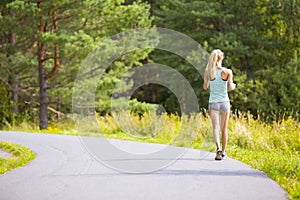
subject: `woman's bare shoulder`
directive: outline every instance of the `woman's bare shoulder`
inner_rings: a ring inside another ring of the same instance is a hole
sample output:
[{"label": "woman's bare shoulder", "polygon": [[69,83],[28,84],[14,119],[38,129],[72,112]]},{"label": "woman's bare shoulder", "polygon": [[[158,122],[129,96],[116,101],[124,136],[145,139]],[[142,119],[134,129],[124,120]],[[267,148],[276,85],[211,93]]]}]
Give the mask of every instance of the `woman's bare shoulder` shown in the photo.
[{"label": "woman's bare shoulder", "polygon": [[222,67],[222,70],[226,75],[231,74],[232,74],[232,70],[224,67]]}]

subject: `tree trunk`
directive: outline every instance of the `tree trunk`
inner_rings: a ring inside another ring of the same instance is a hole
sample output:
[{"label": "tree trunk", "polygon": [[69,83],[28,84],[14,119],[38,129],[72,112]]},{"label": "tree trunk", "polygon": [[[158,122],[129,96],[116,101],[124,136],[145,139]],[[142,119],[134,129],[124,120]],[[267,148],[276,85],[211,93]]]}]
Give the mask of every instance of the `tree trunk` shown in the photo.
[{"label": "tree trunk", "polygon": [[[38,51],[37,56],[38,60],[39,76],[39,110],[40,124],[39,126],[41,130],[43,129],[47,129],[48,127],[48,120],[47,109],[48,105],[47,86],[47,80],[44,63],[45,59],[45,47],[43,43],[42,42],[38,42]],[[40,11],[40,18],[39,31],[40,33],[45,32],[45,28],[44,24],[41,9]],[[39,0],[37,3],[37,7],[40,8],[42,1],[43,0]]]},{"label": "tree trunk", "polygon": [[[53,51],[54,58],[53,56],[54,61],[53,65],[54,65],[50,73],[48,74],[46,73],[45,66],[45,62],[48,51],[46,50],[50,47],[45,45],[43,42],[38,42],[38,54],[39,76],[39,81],[40,97],[39,101],[40,107],[40,129],[47,129],[48,127],[48,116],[47,112],[48,108],[48,100],[47,89],[49,88],[47,84],[47,80],[53,77],[57,74],[58,71],[60,66],[59,57],[59,47],[58,43],[54,44],[54,53]],[[47,23],[47,20],[43,20],[43,16],[41,8],[42,0],[38,0],[37,5],[38,8],[40,8],[40,17],[39,32],[41,33],[45,33],[48,31],[52,31],[57,32],[58,30],[58,20],[57,16],[58,10],[57,8],[54,9],[52,13],[52,28],[51,25]],[[50,26],[50,29],[48,29],[48,26]]]},{"label": "tree trunk", "polygon": [[13,114],[16,115],[19,113],[18,102],[19,96],[18,98],[19,86],[19,76],[17,72],[15,71],[13,72],[12,73],[12,74],[10,78],[10,83],[12,90],[12,94],[11,98],[12,102],[13,102],[12,107],[11,109]]},{"label": "tree trunk", "polygon": [[[19,77],[18,72],[15,68],[11,73],[9,78],[9,82],[11,86],[12,92],[11,101],[12,99],[13,104],[11,109],[13,114],[16,115],[19,113],[18,105],[18,101],[19,83]],[[15,48],[16,42],[16,35],[17,34],[13,33],[9,35],[9,39],[10,43],[11,44],[13,48]]]},{"label": "tree trunk", "polygon": [[47,129],[48,127],[48,119],[47,110],[48,104],[47,87],[47,83],[46,76],[43,59],[44,57],[45,51],[44,53],[44,48],[43,44],[39,43],[38,46],[38,56],[39,74],[39,87],[40,93],[39,91],[40,96],[39,101],[39,109],[40,125],[39,125],[41,130],[43,129]]}]

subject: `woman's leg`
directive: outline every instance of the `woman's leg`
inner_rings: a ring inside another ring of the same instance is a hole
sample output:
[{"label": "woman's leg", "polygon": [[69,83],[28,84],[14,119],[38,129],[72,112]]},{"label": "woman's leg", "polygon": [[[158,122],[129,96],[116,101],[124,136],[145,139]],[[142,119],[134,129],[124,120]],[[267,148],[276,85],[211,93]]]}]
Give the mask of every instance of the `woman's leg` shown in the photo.
[{"label": "woman's leg", "polygon": [[215,143],[218,149],[219,147],[220,149],[220,141],[219,137],[220,129],[219,120],[220,122],[219,115],[219,111],[211,110],[209,110],[209,113],[213,129],[213,134]]},{"label": "woman's leg", "polygon": [[221,125],[222,141],[222,153],[225,154],[226,146],[227,146],[228,136],[228,130],[227,132],[229,118],[230,112],[222,112],[221,115]]}]

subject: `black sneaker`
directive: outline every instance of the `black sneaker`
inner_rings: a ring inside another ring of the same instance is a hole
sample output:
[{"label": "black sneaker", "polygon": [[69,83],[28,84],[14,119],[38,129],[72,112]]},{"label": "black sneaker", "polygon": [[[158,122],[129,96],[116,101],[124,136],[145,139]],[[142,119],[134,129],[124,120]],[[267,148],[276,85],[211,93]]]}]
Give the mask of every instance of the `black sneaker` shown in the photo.
[{"label": "black sneaker", "polygon": [[215,160],[222,160],[222,152],[218,147],[216,154]]},{"label": "black sneaker", "polygon": [[222,159],[226,159],[227,156],[226,153],[222,153],[221,155]]}]

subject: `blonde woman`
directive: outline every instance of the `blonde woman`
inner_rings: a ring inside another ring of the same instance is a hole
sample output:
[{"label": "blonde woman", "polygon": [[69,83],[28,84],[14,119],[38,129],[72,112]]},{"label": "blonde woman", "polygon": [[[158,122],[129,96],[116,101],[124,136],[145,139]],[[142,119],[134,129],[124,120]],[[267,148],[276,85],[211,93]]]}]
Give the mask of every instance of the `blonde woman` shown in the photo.
[{"label": "blonde woman", "polygon": [[[215,160],[223,160],[226,156],[226,149],[228,137],[228,133],[227,130],[230,112],[230,102],[228,94],[228,91],[234,90],[236,86],[233,82],[233,74],[231,70],[226,68],[222,67],[222,62],[224,58],[224,54],[220,49],[216,49],[212,51],[205,71],[203,87],[205,90],[209,90],[210,94],[209,99],[209,104],[208,108],[211,121],[213,129],[214,140],[217,147],[217,151],[216,153]],[[220,140],[219,133],[221,128],[222,136],[222,148],[220,148]]]}]

